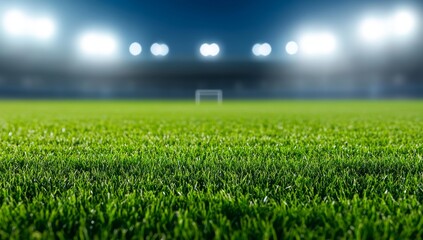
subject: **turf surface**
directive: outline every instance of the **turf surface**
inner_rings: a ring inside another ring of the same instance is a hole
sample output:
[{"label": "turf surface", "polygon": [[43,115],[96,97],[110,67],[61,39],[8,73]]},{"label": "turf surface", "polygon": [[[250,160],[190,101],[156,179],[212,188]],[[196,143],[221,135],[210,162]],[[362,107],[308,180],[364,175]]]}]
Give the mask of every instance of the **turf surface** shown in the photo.
[{"label": "turf surface", "polygon": [[209,238],[236,239],[313,238],[398,239],[423,238],[423,101],[368,101],[308,102],[304,101],[258,102],[226,102],[221,106],[210,104],[196,106],[191,102],[106,102],[74,101],[48,102],[2,101],[0,105],[0,238],[57,238],[62,239],[77,238],[198,239]]}]

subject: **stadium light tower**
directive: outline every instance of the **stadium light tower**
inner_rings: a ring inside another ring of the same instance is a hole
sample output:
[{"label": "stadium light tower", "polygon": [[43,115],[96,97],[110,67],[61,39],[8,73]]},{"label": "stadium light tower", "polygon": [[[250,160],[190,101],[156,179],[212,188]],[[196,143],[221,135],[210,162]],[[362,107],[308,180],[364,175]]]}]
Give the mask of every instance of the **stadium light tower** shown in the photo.
[{"label": "stadium light tower", "polygon": [[374,17],[368,17],[364,19],[360,22],[359,29],[359,34],[363,41],[370,43],[379,43],[385,40],[388,34],[388,29],[389,29],[386,23],[383,19],[379,19]]},{"label": "stadium light tower", "polygon": [[298,53],[299,47],[297,43],[293,41],[291,41],[286,44],[285,49],[287,53],[287,54],[292,55],[294,55]]},{"label": "stadium light tower", "polygon": [[411,11],[402,9],[397,11],[392,18],[391,21],[393,33],[398,36],[406,36],[410,35],[414,32],[415,32],[417,24],[417,19],[416,15],[412,12]]},{"label": "stadium light tower", "polygon": [[153,55],[157,57],[162,57],[167,56],[169,52],[169,46],[165,44],[155,43],[151,46],[150,50]]},{"label": "stadium light tower", "polygon": [[360,22],[359,29],[359,33],[362,40],[368,43],[378,44],[393,40],[397,37],[408,37],[413,34],[416,30],[417,26],[417,18],[415,14],[411,11],[400,9],[390,17],[379,18],[373,17],[368,17],[364,19]]},{"label": "stadium light tower", "polygon": [[214,57],[218,56],[220,52],[220,48],[218,44],[214,43],[211,44],[205,43],[201,45],[200,50],[200,54],[204,57]]},{"label": "stadium light tower", "polygon": [[10,36],[22,36],[26,34],[28,30],[28,24],[30,21],[24,12],[21,11],[17,9],[13,9],[8,11],[4,14],[3,21],[3,27],[6,33]]},{"label": "stadium light tower", "polygon": [[142,48],[141,44],[137,42],[133,42],[129,47],[129,51],[131,55],[136,56],[140,55],[142,52]]},{"label": "stadium light tower", "polygon": [[254,45],[252,49],[252,53],[257,57],[266,57],[270,55],[272,51],[272,48],[270,44],[266,43],[260,44],[262,43],[258,43]]},{"label": "stadium light tower", "polygon": [[[310,33],[303,35],[300,39],[300,44],[299,48],[305,55],[310,56],[318,56],[331,55],[336,51],[337,47],[337,40],[333,33],[325,32],[319,32],[317,33]],[[290,47],[293,53],[295,50],[295,44],[291,42]]]},{"label": "stadium light tower", "polygon": [[56,29],[56,25],[55,21],[51,18],[46,16],[42,17],[33,17],[28,15],[24,12],[17,9],[13,9],[8,11],[4,14],[3,21],[3,27],[6,33],[7,34],[12,37],[28,37],[33,39],[45,41],[51,39],[55,35]]},{"label": "stadium light tower", "polygon": [[47,40],[52,38],[55,34],[56,29],[56,25],[52,18],[47,17],[37,19],[33,20],[32,25],[33,36],[38,39],[43,40]]},{"label": "stadium light tower", "polygon": [[78,39],[77,42],[79,49],[84,56],[91,57],[95,57],[99,58],[104,57],[110,58],[116,56],[118,47],[117,41],[115,37],[111,35],[106,33],[92,32],[82,34]]}]

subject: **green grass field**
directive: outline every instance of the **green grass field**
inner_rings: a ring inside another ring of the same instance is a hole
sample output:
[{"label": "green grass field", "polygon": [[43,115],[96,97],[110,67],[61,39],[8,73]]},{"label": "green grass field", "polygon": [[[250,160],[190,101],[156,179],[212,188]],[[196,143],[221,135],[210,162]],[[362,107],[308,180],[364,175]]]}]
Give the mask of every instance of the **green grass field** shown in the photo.
[{"label": "green grass field", "polygon": [[1,101],[0,107],[0,239],[52,238],[67,239],[72,238],[201,239],[205,238],[230,239],[322,238],[387,239],[423,238],[423,101],[270,101],[226,102],[221,106],[210,104],[196,106],[191,102],[63,101]]}]

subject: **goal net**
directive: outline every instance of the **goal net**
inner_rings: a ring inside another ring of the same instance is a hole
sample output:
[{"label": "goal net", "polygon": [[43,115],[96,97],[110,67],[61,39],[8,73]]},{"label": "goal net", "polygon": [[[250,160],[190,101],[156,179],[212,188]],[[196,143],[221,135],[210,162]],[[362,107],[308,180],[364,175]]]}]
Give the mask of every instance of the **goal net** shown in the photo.
[{"label": "goal net", "polygon": [[203,99],[205,100],[209,100],[214,99],[216,100],[218,104],[221,104],[223,100],[223,95],[222,90],[206,89],[200,89],[195,91],[195,98],[196,104],[200,104]]}]

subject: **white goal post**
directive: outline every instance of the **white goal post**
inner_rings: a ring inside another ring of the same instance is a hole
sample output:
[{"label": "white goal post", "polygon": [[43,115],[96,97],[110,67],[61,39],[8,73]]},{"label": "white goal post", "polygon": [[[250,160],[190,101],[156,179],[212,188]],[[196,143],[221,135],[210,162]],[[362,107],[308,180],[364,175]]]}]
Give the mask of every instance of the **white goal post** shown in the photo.
[{"label": "white goal post", "polygon": [[216,96],[218,104],[221,104],[223,100],[223,94],[222,90],[216,89],[199,89],[195,91],[195,100],[197,105],[201,103],[201,97],[204,96]]}]

